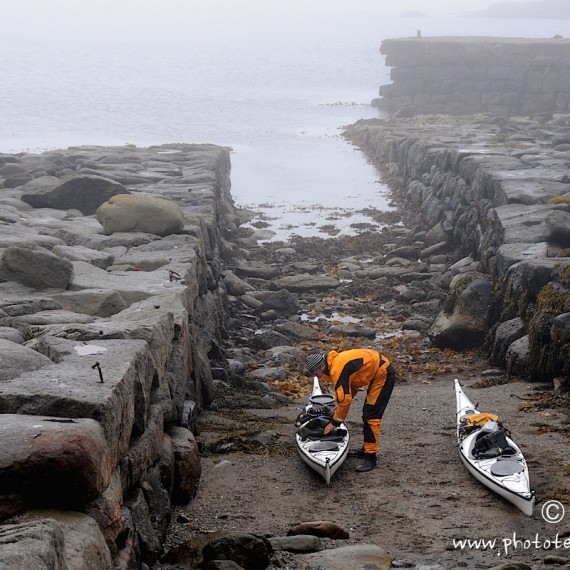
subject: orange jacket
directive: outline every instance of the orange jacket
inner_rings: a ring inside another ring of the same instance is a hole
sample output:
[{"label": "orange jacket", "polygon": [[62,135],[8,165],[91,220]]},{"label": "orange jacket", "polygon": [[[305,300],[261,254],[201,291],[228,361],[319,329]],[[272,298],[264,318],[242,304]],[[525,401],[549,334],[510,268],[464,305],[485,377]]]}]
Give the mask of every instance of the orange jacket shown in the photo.
[{"label": "orange jacket", "polygon": [[353,398],[359,389],[370,384],[375,378],[386,377],[386,368],[390,363],[388,359],[372,349],[353,349],[340,352],[332,351],[328,352],[326,357],[327,367],[321,379],[334,384],[335,398],[337,404],[333,418],[335,422],[343,422],[348,414],[348,412]]}]

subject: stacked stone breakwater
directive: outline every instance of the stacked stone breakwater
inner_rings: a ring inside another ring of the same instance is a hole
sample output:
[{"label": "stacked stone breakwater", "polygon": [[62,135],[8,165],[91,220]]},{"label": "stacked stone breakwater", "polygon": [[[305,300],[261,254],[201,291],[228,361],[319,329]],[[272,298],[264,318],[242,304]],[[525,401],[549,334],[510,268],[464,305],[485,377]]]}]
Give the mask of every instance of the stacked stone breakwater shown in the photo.
[{"label": "stacked stone breakwater", "polygon": [[[53,568],[137,568],[155,564],[162,554],[174,505],[187,504],[195,495],[201,477],[201,461],[195,436],[198,414],[226,389],[231,360],[226,349],[235,304],[255,312],[254,323],[300,312],[296,291],[310,290],[311,305],[318,305],[339,280],[320,274],[318,263],[301,263],[297,273],[279,278],[280,268],[238,263],[260,245],[238,226],[243,218],[231,202],[229,151],[212,145],[172,145],[140,149],[133,147],[80,147],[34,155],[0,155],[0,362],[0,567]],[[391,265],[383,256],[371,271],[367,289],[385,288],[389,278],[429,283],[440,271],[449,299],[429,331],[434,344],[460,349],[479,345],[489,337],[493,359],[513,373],[568,383],[570,338],[568,164],[570,117],[560,116],[546,125],[525,119],[499,120],[486,116],[456,118],[423,116],[412,120],[358,122],[346,132],[377,161],[420,214],[422,225],[413,230],[417,246],[401,247],[394,241],[391,253],[414,264],[413,271]],[[292,335],[318,344],[320,332],[292,321],[258,336],[251,326],[252,346],[273,346],[288,339],[277,330],[296,332]],[[227,267],[260,284],[275,279],[275,287],[256,298],[256,290]],[[338,276],[360,271],[358,265],[345,261]],[[358,329],[357,337],[375,338],[376,331]],[[287,248],[280,255],[295,256],[295,249]],[[303,361],[303,351],[295,349],[295,359]],[[372,251],[380,243],[372,235]]]},{"label": "stacked stone breakwater", "polygon": [[431,327],[430,338],[438,345],[460,349],[472,346],[486,346],[493,361],[513,374],[538,381],[551,382],[567,390],[570,383],[570,115],[559,115],[546,122],[524,117],[501,119],[488,115],[455,117],[423,115],[410,119],[360,121],[347,129],[346,136],[364,148],[419,214],[422,226],[433,246],[421,254],[427,259],[435,252],[455,251],[458,260],[445,306]]},{"label": "stacked stone breakwater", "polygon": [[227,240],[238,224],[230,193],[230,162],[228,149],[207,145],[168,145],[144,149],[132,147],[80,147],[34,155],[0,155],[0,434],[0,567],[5,568],[136,568],[159,558],[174,505],[190,501],[200,480],[200,459],[193,432],[198,412],[210,404],[216,392],[211,363],[219,356],[226,295],[222,281],[223,259],[236,247]]},{"label": "stacked stone breakwater", "polygon": [[570,39],[560,37],[545,39],[483,37],[418,37],[386,39],[382,42],[380,50],[386,57],[386,65],[392,67],[391,74],[392,83],[380,87],[380,99],[374,100],[378,106],[390,112],[416,110],[422,113],[440,113],[461,115],[484,112],[508,116],[537,113],[564,113],[570,111]]}]

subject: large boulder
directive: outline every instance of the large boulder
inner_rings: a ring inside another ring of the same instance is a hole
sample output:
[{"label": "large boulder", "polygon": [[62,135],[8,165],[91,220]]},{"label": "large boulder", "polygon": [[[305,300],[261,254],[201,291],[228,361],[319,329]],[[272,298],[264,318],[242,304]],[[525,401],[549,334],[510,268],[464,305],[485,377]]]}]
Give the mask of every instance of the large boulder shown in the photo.
[{"label": "large boulder", "polygon": [[[30,510],[13,522],[2,527],[4,531],[0,536],[0,560],[7,565],[1,568],[25,568],[32,570],[43,568],[80,568],[84,570],[110,570],[114,568],[109,549],[99,528],[92,518],[80,512],[52,510]],[[38,565],[39,561],[45,558],[47,565]],[[62,540],[56,539],[59,534]]]},{"label": "large boulder", "polygon": [[482,345],[489,330],[489,324],[493,290],[493,283],[489,278],[480,274],[457,275],[452,282],[447,304],[443,311],[438,315],[428,333],[430,339],[436,346],[457,350],[470,349]]},{"label": "large boulder", "polygon": [[520,317],[516,317],[500,324],[496,330],[493,345],[491,357],[492,362],[498,365],[504,365],[506,353],[510,345],[515,341],[522,337],[526,334],[526,329],[524,321]]},{"label": "large boulder", "polygon": [[71,261],[84,261],[102,269],[105,269],[112,265],[114,261],[114,255],[107,252],[103,252],[79,245],[72,246],[62,245],[57,245],[52,250],[54,254]]},{"label": "large boulder", "polygon": [[570,313],[563,313],[553,319],[550,335],[551,341],[557,346],[561,346],[570,343]]},{"label": "large boulder", "polygon": [[0,338],[0,382],[15,378],[20,376],[26,372],[39,369],[45,366],[53,364],[51,359],[30,348],[21,345],[6,339]]},{"label": "large boulder", "polygon": [[236,275],[233,271],[228,269],[222,272],[223,282],[225,286],[227,291],[230,295],[237,296],[241,296],[256,289],[253,286],[246,282]]},{"label": "large boulder", "polygon": [[201,465],[197,442],[194,436],[190,430],[183,428],[174,426],[169,429],[169,434],[171,438],[174,452],[175,464],[175,470],[174,487],[172,497],[172,503],[177,505],[186,504],[195,496],[198,486],[201,474]]},{"label": "large boulder", "polygon": [[263,570],[269,566],[274,549],[269,539],[262,536],[240,531],[214,531],[214,532],[192,538],[173,548],[162,558],[162,562],[167,564],[169,568],[195,567],[232,569]]},{"label": "large boulder", "polygon": [[250,277],[269,280],[276,277],[280,274],[280,268],[262,263],[256,262],[240,262],[235,269],[236,274],[240,276]]},{"label": "large boulder", "polygon": [[10,322],[19,326],[44,326],[67,324],[73,323],[78,324],[85,324],[94,322],[94,318],[90,315],[82,314],[62,309],[51,310],[43,311],[32,314],[19,317]]},{"label": "large boulder", "polygon": [[285,335],[275,330],[270,329],[266,330],[262,330],[259,334],[255,334],[249,342],[249,345],[253,348],[259,350],[265,350],[277,346],[289,344],[289,338]]},{"label": "large boulder", "polygon": [[80,291],[72,291],[54,295],[53,298],[61,304],[62,309],[81,314],[107,318],[125,309],[128,306],[124,299],[118,291],[101,289],[88,289]]},{"label": "large boulder", "polygon": [[63,210],[75,209],[79,210],[85,215],[94,215],[99,206],[117,194],[128,194],[128,190],[121,184],[103,177],[78,175],[56,186],[50,186],[48,182],[44,186],[32,187],[22,194],[22,200],[35,208],[51,208]]},{"label": "large boulder", "polygon": [[529,339],[529,335],[525,335],[512,343],[506,351],[505,359],[506,369],[508,374],[515,376],[528,377],[528,371]]},{"label": "large boulder", "polygon": [[119,232],[143,232],[163,236],[179,233],[184,227],[185,221],[182,209],[172,201],[160,197],[144,195],[116,195],[97,208],[96,217],[103,227],[105,234],[109,235]]},{"label": "large boulder", "polygon": [[14,246],[4,250],[0,264],[0,281],[13,281],[35,289],[67,289],[73,281],[74,272],[72,263],[68,260],[55,255],[49,251],[42,248],[29,248]]},{"label": "large boulder", "polygon": [[[130,535],[128,541],[136,540],[140,548],[141,558],[151,563],[157,559],[161,551],[161,544],[157,534],[152,527],[151,516],[148,504],[140,487],[127,500],[122,510],[123,514],[126,520],[127,535]],[[138,564],[135,566],[131,564],[124,567],[133,568],[137,568],[142,567]]]},{"label": "large boulder", "polygon": [[305,273],[306,274],[294,275],[289,275],[275,280],[274,284],[277,289],[285,289],[289,291],[301,293],[315,291],[325,291],[333,289],[340,286],[340,281],[327,275],[321,275],[315,276]]},{"label": "large boulder", "polygon": [[273,552],[273,548],[270,543],[265,537],[243,532],[229,532],[223,536],[214,537],[203,549],[203,557],[205,562],[219,560],[234,561],[238,566],[247,570],[263,570],[268,567]]},{"label": "large boulder", "polygon": [[24,338],[18,329],[12,327],[4,326],[0,326],[0,340],[9,341],[20,345],[24,344],[25,339]]},{"label": "large boulder", "polygon": [[545,216],[546,232],[546,239],[549,243],[553,243],[565,248],[570,247],[570,213],[557,210],[549,213]]},{"label": "large boulder", "polygon": [[286,317],[299,313],[300,304],[297,296],[285,289],[280,289],[280,290],[273,292],[262,302],[261,311],[274,310],[280,315]]},{"label": "large boulder", "polygon": [[31,570],[43,570],[48,568],[61,569],[67,568],[64,554],[65,544],[65,538],[63,528],[52,518],[22,523],[8,524],[0,526],[0,569],[5,570],[12,568],[25,568]]},{"label": "large boulder", "polygon": [[49,175],[45,175],[34,179],[27,183],[22,187],[22,194],[31,194],[40,192],[43,193],[50,191],[61,184],[62,180],[55,176]]},{"label": "large boulder", "polygon": [[359,544],[355,545],[349,545],[334,549],[328,549],[315,553],[303,555],[303,568],[327,568],[327,570],[359,570],[365,568],[380,570],[392,568],[392,557],[380,546],[369,544]]},{"label": "large boulder", "polygon": [[20,414],[1,414],[0,419],[0,456],[2,460],[0,467],[0,487],[2,494],[22,496],[25,504],[80,510],[104,491],[111,481],[111,456],[100,424],[93,419],[37,416]]},{"label": "large boulder", "polygon": [[6,204],[0,203],[0,223],[4,225],[5,224],[15,224],[19,223],[22,219],[22,214],[16,207]]}]

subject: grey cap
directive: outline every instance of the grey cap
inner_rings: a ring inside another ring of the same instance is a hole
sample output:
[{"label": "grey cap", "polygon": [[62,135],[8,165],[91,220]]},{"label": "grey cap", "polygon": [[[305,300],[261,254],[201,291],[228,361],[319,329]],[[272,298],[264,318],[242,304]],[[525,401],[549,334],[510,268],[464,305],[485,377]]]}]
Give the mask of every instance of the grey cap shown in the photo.
[{"label": "grey cap", "polygon": [[326,361],[325,353],[315,353],[311,354],[307,357],[306,362],[305,369],[307,374],[314,374],[317,369],[324,365]]}]

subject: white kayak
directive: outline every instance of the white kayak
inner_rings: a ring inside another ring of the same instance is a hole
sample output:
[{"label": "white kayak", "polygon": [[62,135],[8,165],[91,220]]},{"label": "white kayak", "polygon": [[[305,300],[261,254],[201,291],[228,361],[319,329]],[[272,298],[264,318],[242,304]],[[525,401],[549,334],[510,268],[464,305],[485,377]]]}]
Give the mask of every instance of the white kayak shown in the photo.
[{"label": "white kayak", "polygon": [[296,422],[297,429],[295,435],[296,446],[301,459],[324,479],[328,486],[333,476],[341,466],[347,457],[349,448],[349,433],[344,423],[326,436],[323,432],[324,427],[329,423],[334,405],[334,396],[323,393],[316,375],[313,382],[313,389],[308,403],[303,409]]},{"label": "white kayak", "polygon": [[509,501],[528,516],[532,515],[535,502],[535,493],[531,491],[528,469],[525,459],[520,449],[509,436],[509,432],[498,423],[498,417],[492,414],[480,413],[463,392],[458,380],[455,380],[457,423],[457,440],[461,459],[470,473],[480,482]]}]

